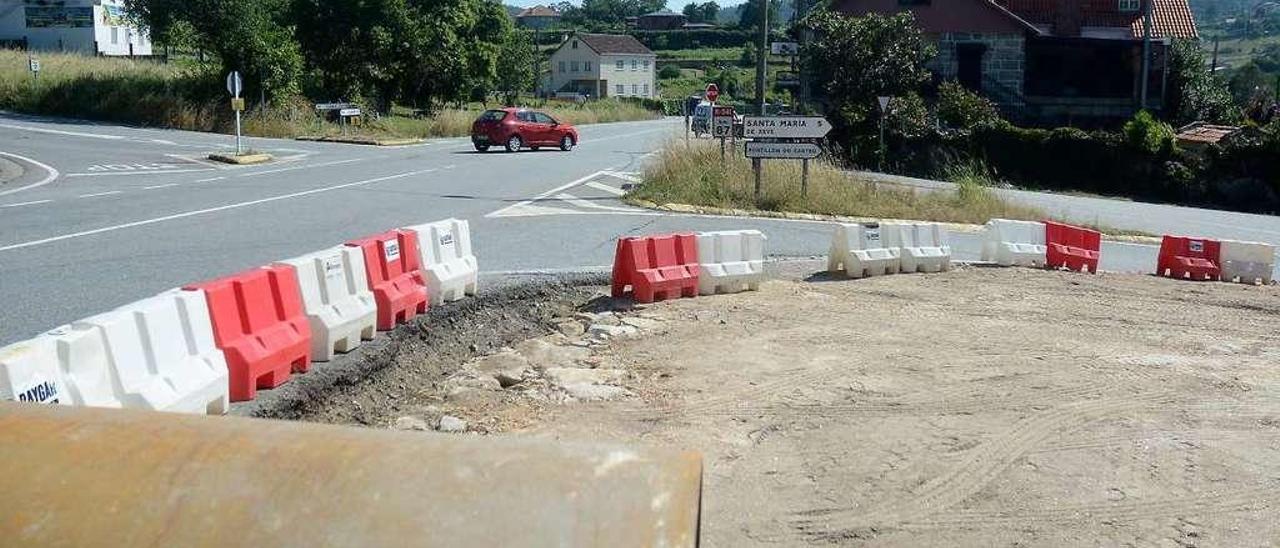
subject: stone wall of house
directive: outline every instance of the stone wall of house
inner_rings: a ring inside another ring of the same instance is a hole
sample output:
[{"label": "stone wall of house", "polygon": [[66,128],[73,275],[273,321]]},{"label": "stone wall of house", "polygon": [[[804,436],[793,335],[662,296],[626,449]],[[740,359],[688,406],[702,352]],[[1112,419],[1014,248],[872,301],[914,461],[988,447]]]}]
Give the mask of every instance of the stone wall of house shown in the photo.
[{"label": "stone wall of house", "polygon": [[1025,73],[1025,36],[1020,34],[946,33],[937,36],[938,55],[931,69],[945,80],[958,78],[958,65],[957,46],[961,44],[981,43],[987,47],[982,59],[983,91],[988,97],[1005,106],[1023,106],[1023,85]]}]

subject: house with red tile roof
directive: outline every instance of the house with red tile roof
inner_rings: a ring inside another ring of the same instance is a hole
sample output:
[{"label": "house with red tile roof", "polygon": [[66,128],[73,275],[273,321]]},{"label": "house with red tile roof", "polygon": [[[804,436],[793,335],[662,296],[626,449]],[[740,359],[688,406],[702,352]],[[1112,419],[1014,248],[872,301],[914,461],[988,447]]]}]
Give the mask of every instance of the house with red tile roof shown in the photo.
[{"label": "house with red tile roof", "polygon": [[[1200,37],[1187,0],[836,0],[836,10],[848,15],[889,14],[910,10],[923,32],[935,42],[939,52],[931,67],[940,80],[953,80],[994,100],[1010,117],[1023,122],[1042,124],[1080,124],[1099,123],[1131,116],[1145,104],[1151,110],[1162,109],[1167,89],[1166,67],[1171,40]],[[1148,75],[1143,98],[1144,43],[1149,36],[1150,48],[1145,57]]]}]

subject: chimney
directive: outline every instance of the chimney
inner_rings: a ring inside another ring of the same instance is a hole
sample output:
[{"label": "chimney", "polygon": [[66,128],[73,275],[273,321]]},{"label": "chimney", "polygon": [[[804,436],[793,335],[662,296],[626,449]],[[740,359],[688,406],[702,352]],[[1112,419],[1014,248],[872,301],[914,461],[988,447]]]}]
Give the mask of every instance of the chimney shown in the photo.
[{"label": "chimney", "polygon": [[1054,15],[1054,35],[1066,37],[1077,37],[1081,35],[1082,13],[1081,0],[1056,0]]}]

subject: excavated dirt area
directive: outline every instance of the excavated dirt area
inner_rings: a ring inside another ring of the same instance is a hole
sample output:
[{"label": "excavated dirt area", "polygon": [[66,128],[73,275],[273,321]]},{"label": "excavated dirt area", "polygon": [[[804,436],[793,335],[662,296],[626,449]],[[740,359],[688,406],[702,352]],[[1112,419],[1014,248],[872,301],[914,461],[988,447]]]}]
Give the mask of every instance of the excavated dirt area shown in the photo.
[{"label": "excavated dirt area", "polygon": [[1175,281],[1145,276],[963,267],[948,273],[849,280],[771,280],[759,292],[664,302],[635,308],[599,296],[577,312],[554,306],[532,336],[439,371],[438,378],[416,385],[389,373],[351,386],[306,418],[412,430],[522,434],[564,439],[617,441],[698,449],[705,457],[703,535],[706,546],[829,544],[884,546],[1270,546],[1280,542],[1280,308],[1280,288]]}]

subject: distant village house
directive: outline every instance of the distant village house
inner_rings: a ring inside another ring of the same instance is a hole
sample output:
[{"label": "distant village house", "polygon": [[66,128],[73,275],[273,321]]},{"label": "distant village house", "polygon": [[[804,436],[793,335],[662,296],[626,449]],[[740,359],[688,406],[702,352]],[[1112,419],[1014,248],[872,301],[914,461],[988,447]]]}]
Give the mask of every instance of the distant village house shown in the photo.
[{"label": "distant village house", "polygon": [[551,91],[558,93],[576,93],[594,99],[610,97],[636,97],[645,98],[658,96],[656,84],[656,55],[635,38],[627,35],[575,33],[568,36],[564,41],[551,55]]}]

